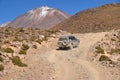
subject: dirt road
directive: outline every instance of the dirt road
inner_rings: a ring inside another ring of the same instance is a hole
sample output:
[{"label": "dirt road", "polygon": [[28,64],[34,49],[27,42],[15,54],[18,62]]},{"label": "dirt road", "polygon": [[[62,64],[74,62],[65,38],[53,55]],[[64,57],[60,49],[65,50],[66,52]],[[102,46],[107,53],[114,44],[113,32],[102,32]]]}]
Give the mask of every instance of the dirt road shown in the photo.
[{"label": "dirt road", "polygon": [[[91,46],[102,38],[103,38],[106,33],[92,33],[88,34],[80,34],[82,35],[77,34],[74,36],[77,36],[80,40],[80,44],[78,48],[73,48],[75,49],[65,51],[61,50],[54,50],[47,52],[45,57],[52,63],[56,64],[58,66],[54,66],[57,68],[58,68],[58,70],[56,76],[59,77],[55,80],[79,80],[79,79],[82,80],[102,80],[100,76],[101,76],[101,75],[90,61],[87,60],[87,55],[89,52],[89,50]],[[82,71],[78,73],[77,72],[78,69],[84,69],[85,71],[86,72],[82,72]],[[75,64],[78,64],[79,66],[78,65],[77,69]],[[85,74],[81,75],[77,75],[83,73]],[[84,78],[86,77],[82,77],[83,76],[86,76],[85,75],[88,77]],[[80,77],[82,78],[79,77],[79,78],[77,77],[79,76],[82,76]],[[81,66],[84,68],[79,67]]]},{"label": "dirt road", "polygon": [[71,50],[56,50],[56,45],[55,47],[56,40],[54,41],[52,41],[52,46],[53,44],[54,48],[51,48],[51,46],[46,48],[43,46],[42,46],[36,50],[35,51],[31,49],[28,53],[27,55],[27,59],[26,60],[28,65],[27,69],[15,68],[12,69],[12,72],[4,76],[2,80],[37,80],[107,80],[104,78],[105,79],[101,79],[105,76],[97,70],[99,69],[97,68],[96,68],[95,64],[91,62],[87,59],[88,54],[90,53],[90,49],[95,43],[103,38],[106,33],[105,32],[101,33],[97,33],[81,34],[72,34],[74,35],[78,38],[80,39],[80,43],[79,47],[75,48],[74,48]]}]

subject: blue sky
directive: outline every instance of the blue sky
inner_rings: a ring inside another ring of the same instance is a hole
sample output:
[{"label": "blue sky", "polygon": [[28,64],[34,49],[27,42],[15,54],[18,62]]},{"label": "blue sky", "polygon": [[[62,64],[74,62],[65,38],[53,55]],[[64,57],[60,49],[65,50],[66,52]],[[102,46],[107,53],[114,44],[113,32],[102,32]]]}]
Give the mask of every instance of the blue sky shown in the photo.
[{"label": "blue sky", "polygon": [[92,8],[102,5],[110,3],[113,3],[120,2],[120,0],[0,0],[0,24],[5,23],[3,22],[11,21],[17,17],[18,16],[36,7],[47,6],[51,7],[56,8],[71,15],[72,15],[82,10],[89,9],[87,8]]}]

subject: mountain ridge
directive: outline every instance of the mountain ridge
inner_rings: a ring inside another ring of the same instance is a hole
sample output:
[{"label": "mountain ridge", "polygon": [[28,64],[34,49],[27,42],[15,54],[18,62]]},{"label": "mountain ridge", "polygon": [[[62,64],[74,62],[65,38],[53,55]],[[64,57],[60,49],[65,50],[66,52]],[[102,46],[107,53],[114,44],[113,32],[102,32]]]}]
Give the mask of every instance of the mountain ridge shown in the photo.
[{"label": "mountain ridge", "polygon": [[25,12],[25,13],[20,15],[13,20],[8,26],[15,27],[31,27],[35,28],[48,29],[52,27],[61,22],[69,17],[69,15],[68,14],[61,11],[55,8],[51,8],[47,6],[41,6],[43,7],[38,8],[40,7],[36,8],[33,9],[28,11],[29,12]]},{"label": "mountain ridge", "polygon": [[119,16],[120,10],[120,3],[114,3],[112,4],[107,4],[99,7],[86,10],[82,11],[79,12],[72,16],[68,19],[61,23],[55,26],[53,29],[59,29],[64,30],[75,33],[77,32],[78,33],[82,33],[95,32],[99,32],[106,31],[114,29],[118,29],[120,24],[120,14]]}]

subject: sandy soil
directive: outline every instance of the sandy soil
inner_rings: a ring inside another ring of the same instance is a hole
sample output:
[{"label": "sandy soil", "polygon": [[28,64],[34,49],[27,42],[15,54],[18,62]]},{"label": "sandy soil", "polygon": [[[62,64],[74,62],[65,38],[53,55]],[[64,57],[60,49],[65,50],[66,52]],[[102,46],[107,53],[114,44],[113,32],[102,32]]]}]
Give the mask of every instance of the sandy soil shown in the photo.
[{"label": "sandy soil", "polygon": [[[105,34],[106,33],[99,33],[101,34],[97,33],[99,34],[95,33],[97,34],[90,33],[92,34],[83,34],[79,35],[77,34],[74,36],[78,36],[76,37],[80,38],[80,44],[78,48],[74,48],[74,49],[66,51],[58,50],[53,50],[49,52],[46,53],[46,57],[48,60],[49,61],[53,63],[57,64],[61,66],[59,70],[62,70],[60,74],[59,72],[59,76],[57,73],[57,75],[59,78],[55,80],[102,80],[102,77],[99,76],[104,76],[99,74],[99,73],[93,65],[93,64],[86,59],[87,55],[88,52],[89,54],[89,50],[91,46],[102,38]],[[80,70],[80,72],[77,71]],[[83,73],[82,71],[83,69]],[[85,76],[87,77],[84,77]]]},{"label": "sandy soil", "polygon": [[[26,68],[12,68],[13,72],[7,74],[2,76],[2,78],[0,78],[0,80],[120,80],[119,73],[120,70],[116,69],[109,68],[109,69],[102,66],[98,63],[96,62],[92,62],[87,58],[89,53],[91,53],[90,50],[90,49],[96,42],[100,40],[105,36],[106,32],[102,32],[104,33],[98,33],[80,34],[72,34],[74,35],[78,38],[80,39],[80,44],[78,48],[75,48],[71,50],[55,50],[57,49],[56,44],[57,39],[54,39],[49,42],[50,43],[45,43],[50,45],[52,46],[40,46],[39,49],[35,50],[29,50],[26,60],[25,60],[29,66]],[[111,74],[110,72],[114,70],[116,70],[117,74],[117,76],[111,76]],[[16,75],[15,73],[16,71]]]}]

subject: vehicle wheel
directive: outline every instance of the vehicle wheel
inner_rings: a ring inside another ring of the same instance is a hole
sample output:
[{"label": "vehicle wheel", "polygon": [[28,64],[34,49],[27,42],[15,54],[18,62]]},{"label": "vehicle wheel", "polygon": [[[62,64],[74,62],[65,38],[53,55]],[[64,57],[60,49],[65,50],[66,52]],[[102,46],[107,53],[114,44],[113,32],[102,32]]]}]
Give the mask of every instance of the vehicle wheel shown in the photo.
[{"label": "vehicle wheel", "polygon": [[65,40],[62,44],[65,46],[67,44]]}]

